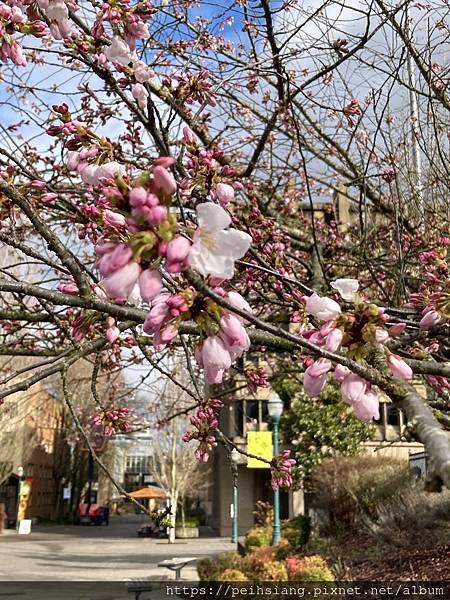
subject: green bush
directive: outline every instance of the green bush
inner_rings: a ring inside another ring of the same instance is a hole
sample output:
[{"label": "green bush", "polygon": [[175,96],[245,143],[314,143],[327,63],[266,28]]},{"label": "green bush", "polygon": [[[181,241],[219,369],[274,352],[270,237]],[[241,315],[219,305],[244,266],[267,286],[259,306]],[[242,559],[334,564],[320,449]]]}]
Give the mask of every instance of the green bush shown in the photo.
[{"label": "green bush", "polygon": [[255,549],[263,546],[267,546],[271,544],[272,534],[272,529],[269,527],[265,527],[257,526],[252,528],[246,533],[245,540],[245,548],[247,553],[251,552]]},{"label": "green bush", "polygon": [[287,559],[286,564],[289,581],[305,582],[310,581],[334,581],[333,575],[324,559],[318,555],[313,555],[311,556],[294,556]]},{"label": "green bush", "polygon": [[300,515],[289,520],[282,525],[282,535],[289,543],[293,551],[292,553],[298,552],[307,542],[310,536],[311,530],[311,525],[309,517],[304,515]]},{"label": "green bush", "polygon": [[192,517],[186,517],[184,521],[184,524],[182,520],[177,520],[176,523],[176,527],[197,528],[199,525],[199,519],[200,518],[191,516]]},{"label": "green bush", "polygon": [[412,485],[412,480],[407,462],[388,457],[375,457],[367,455],[358,457],[341,457],[326,460],[314,470],[311,479],[311,489],[314,494],[314,507],[323,511],[329,519],[324,528],[327,533],[333,534],[356,527],[368,517],[376,517],[378,507]]}]

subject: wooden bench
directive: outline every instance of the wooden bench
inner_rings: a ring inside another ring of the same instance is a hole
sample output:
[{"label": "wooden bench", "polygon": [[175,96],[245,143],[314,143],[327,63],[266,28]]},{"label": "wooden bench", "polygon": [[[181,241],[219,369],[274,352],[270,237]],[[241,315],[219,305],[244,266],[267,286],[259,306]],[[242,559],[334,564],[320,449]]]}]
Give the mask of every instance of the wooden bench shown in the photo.
[{"label": "wooden bench", "polygon": [[158,567],[164,567],[170,570],[175,572],[175,580],[181,579],[181,570],[188,564],[197,560],[199,557],[175,557],[171,559],[167,559],[159,563],[158,562]]}]

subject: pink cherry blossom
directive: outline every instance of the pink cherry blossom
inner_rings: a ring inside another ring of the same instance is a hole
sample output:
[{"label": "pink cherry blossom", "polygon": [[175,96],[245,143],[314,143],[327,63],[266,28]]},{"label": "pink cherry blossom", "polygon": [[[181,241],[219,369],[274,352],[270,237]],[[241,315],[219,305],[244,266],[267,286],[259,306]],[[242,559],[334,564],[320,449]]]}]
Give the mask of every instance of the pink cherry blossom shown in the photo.
[{"label": "pink cherry blossom", "polygon": [[135,261],[129,263],[117,270],[111,275],[103,280],[103,286],[108,296],[118,302],[123,302],[127,301],[139,277],[141,270],[140,266]]}]

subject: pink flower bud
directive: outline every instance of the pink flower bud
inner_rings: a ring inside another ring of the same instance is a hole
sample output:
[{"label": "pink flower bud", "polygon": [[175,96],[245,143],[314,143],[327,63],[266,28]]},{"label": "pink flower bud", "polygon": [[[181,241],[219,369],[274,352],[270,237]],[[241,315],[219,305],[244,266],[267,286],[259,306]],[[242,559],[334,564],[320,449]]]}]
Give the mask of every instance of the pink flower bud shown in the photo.
[{"label": "pink flower bud", "polygon": [[49,203],[58,198],[58,194],[54,193],[46,193],[42,195],[41,200],[44,203]]},{"label": "pink flower bud", "polygon": [[224,183],[218,183],[214,192],[214,197],[219,201],[222,206],[225,206],[234,199],[234,190],[232,186]]},{"label": "pink flower bud", "polygon": [[161,156],[159,157],[153,161],[153,166],[161,166],[167,169],[168,168],[176,163],[176,159],[174,157],[166,156]]},{"label": "pink flower bud", "polygon": [[176,262],[180,263],[184,261],[188,255],[191,247],[190,241],[185,238],[181,236],[176,236],[167,244],[166,253],[166,257],[169,262]]},{"label": "pink flower bud", "polygon": [[327,373],[331,369],[332,365],[330,360],[324,358],[320,358],[311,365],[306,369],[305,373],[312,377],[318,377],[322,375]]},{"label": "pink flower bud", "polygon": [[80,160],[80,153],[77,151],[71,151],[68,153],[67,162],[67,168],[71,171],[72,171],[76,170],[79,164]]},{"label": "pink flower bud", "polygon": [[332,352],[338,350],[342,342],[343,336],[344,335],[342,330],[338,328],[334,328],[328,335],[326,339],[325,346],[326,349]]},{"label": "pink flower bud", "polygon": [[326,384],[328,376],[328,371],[319,376],[315,377],[309,374],[307,369],[304,375],[303,383],[304,389],[307,394],[312,397],[318,396],[322,391]]},{"label": "pink flower bud", "polygon": [[158,271],[154,270],[146,269],[141,274],[139,278],[139,283],[140,293],[143,300],[148,303],[160,293],[162,288],[162,279],[161,275]]},{"label": "pink flower bud", "polygon": [[426,330],[438,325],[442,323],[444,319],[438,311],[434,310],[428,310],[424,315],[421,320],[419,325],[421,329]]},{"label": "pink flower bud", "polygon": [[397,377],[404,380],[412,380],[413,374],[411,367],[399,356],[392,353],[390,353],[387,358],[388,365],[393,374]]},{"label": "pink flower bud", "polygon": [[156,166],[153,170],[153,181],[156,189],[160,191],[164,194],[169,196],[176,192],[177,186],[173,175],[169,172],[162,166]]},{"label": "pink flower bud", "polygon": [[398,323],[390,327],[388,331],[390,336],[394,337],[398,337],[399,336],[405,331],[406,327],[406,323]]},{"label": "pink flower bud", "polygon": [[156,226],[167,220],[167,209],[163,206],[159,205],[149,209],[148,216],[148,221],[151,225]]},{"label": "pink flower bud", "polygon": [[362,397],[366,392],[367,388],[367,381],[363,379],[354,373],[350,373],[350,374],[346,376],[341,385],[341,393],[344,400],[345,401],[350,404],[354,404],[360,401]]},{"label": "pink flower bud", "polygon": [[350,374],[350,370],[346,367],[342,365],[338,364],[335,368],[334,373],[334,377],[336,381],[341,382]]},{"label": "pink flower bud", "polygon": [[184,127],[183,130],[183,137],[184,141],[188,144],[193,144],[195,143],[197,139],[195,135],[188,127]]},{"label": "pink flower bud", "polygon": [[389,333],[387,330],[380,328],[376,328],[375,333],[375,340],[377,343],[382,344],[388,340],[389,338]]},{"label": "pink flower bud", "polygon": [[142,187],[135,187],[130,190],[129,195],[129,199],[131,206],[135,207],[139,207],[145,205],[147,200],[147,191]]},{"label": "pink flower bud", "polygon": [[104,215],[104,221],[107,226],[114,228],[120,228],[126,226],[126,220],[124,216],[119,213],[106,209]]}]

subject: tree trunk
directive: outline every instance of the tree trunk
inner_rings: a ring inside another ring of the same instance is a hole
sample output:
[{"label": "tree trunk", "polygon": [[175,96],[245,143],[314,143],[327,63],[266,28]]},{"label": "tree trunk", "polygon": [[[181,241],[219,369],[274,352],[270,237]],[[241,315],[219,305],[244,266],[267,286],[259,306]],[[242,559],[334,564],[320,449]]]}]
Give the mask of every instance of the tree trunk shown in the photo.
[{"label": "tree trunk", "polygon": [[172,462],[171,467],[171,483],[170,500],[172,508],[170,522],[171,526],[169,530],[169,543],[175,543],[175,529],[177,508],[178,496],[177,476],[176,453],[176,445],[177,443],[175,427],[175,418],[172,422],[171,441],[171,458]]}]

